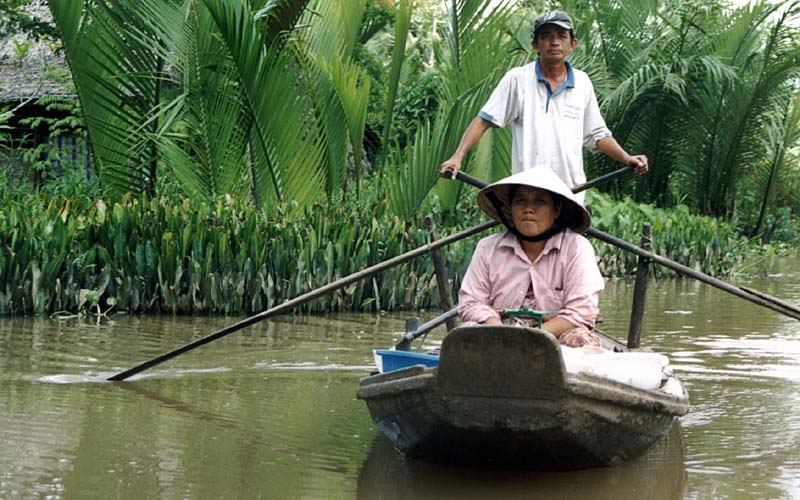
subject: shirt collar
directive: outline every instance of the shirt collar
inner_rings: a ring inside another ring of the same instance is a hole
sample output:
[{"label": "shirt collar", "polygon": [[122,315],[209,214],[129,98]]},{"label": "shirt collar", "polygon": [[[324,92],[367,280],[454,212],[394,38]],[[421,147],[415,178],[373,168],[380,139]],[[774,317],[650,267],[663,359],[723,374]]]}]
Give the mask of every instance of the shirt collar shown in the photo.
[{"label": "shirt collar", "polygon": [[[548,254],[553,251],[560,251],[565,233],[568,229],[565,229],[547,239],[544,247],[540,255]],[[505,232],[500,242],[499,246],[504,247],[510,247],[521,255],[525,255],[524,251],[518,238],[508,231]]]},{"label": "shirt collar", "polygon": [[[568,61],[564,61],[567,68],[567,80],[561,85],[567,88],[574,88],[575,82],[574,73],[572,65]],[[535,62],[535,69],[537,80],[546,83],[548,82],[545,79],[541,70],[538,57]]]}]

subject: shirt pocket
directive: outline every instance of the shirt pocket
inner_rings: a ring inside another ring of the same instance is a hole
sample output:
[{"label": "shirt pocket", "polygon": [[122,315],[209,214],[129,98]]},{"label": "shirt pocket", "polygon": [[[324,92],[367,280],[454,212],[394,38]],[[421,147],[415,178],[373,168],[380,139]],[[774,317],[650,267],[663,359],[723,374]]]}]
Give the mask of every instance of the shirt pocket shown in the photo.
[{"label": "shirt pocket", "polygon": [[535,308],[538,310],[556,313],[562,309],[564,304],[564,293],[563,289],[549,288],[539,291],[539,294],[535,298]]},{"label": "shirt pocket", "polygon": [[572,102],[566,102],[562,107],[562,118],[566,120],[579,120],[583,115],[584,111],[584,107],[576,104]]}]

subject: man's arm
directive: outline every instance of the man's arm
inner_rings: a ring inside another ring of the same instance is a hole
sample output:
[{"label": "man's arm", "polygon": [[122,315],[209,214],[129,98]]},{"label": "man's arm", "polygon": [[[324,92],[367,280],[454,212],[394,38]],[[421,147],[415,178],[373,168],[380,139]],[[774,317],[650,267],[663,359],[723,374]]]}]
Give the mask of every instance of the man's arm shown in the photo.
[{"label": "man's arm", "polygon": [[643,174],[647,173],[649,169],[647,156],[643,155],[629,155],[618,143],[613,137],[604,137],[597,141],[596,145],[597,149],[618,162],[635,167],[636,174]]},{"label": "man's arm", "polygon": [[447,160],[440,165],[440,174],[444,174],[447,169],[452,169],[452,174],[451,178],[455,179],[456,175],[460,168],[463,158],[480,139],[487,129],[493,124],[477,115],[472,121],[462,137],[456,152]]}]

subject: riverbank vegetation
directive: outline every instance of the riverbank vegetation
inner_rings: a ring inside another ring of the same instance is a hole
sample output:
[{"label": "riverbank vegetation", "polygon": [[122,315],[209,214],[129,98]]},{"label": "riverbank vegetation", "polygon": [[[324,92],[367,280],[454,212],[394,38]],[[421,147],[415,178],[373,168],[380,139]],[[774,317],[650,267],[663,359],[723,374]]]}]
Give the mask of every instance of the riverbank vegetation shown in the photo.
[{"label": "riverbank vegetation", "polygon": [[[0,234],[4,235],[0,266],[0,314],[47,314],[69,312],[108,312],[200,314],[207,313],[254,314],[339,278],[421,246],[430,240],[424,225],[390,214],[373,188],[368,196],[373,202],[371,210],[356,210],[352,199],[339,206],[324,204],[309,206],[296,215],[271,217],[245,200],[227,197],[212,204],[200,201],[126,195],[116,201],[87,197],[44,196],[7,202],[0,211]],[[685,206],[667,210],[626,200],[622,204],[601,193],[589,196],[596,214],[595,227],[635,242],[643,222],[651,222],[655,236],[653,243],[655,252],[711,274],[724,274],[735,268],[752,249],[745,238],[736,236],[733,227],[714,218],[691,214]],[[421,309],[440,306],[431,258],[427,255],[305,305],[304,311]],[[444,252],[451,280],[450,289],[456,294],[478,236],[449,245]],[[636,258],[595,240],[601,268],[605,276],[629,275],[635,270]],[[448,234],[470,226],[486,218],[473,207],[464,207],[459,223],[438,231]]]},{"label": "riverbank vegetation", "polygon": [[[86,310],[179,313],[252,313],[423,244],[428,238],[421,216],[432,212],[443,235],[482,221],[471,187],[437,180],[437,165],[453,151],[465,128],[505,71],[532,59],[529,28],[542,2],[359,0],[94,0],[89,3],[48,1],[61,40],[50,40],[66,54],[76,99],[47,96],[40,100],[43,115],[14,122],[20,106],[0,107],[0,315]],[[547,4],[573,13],[580,43],[571,61],[591,75],[608,125],[627,150],[650,156],[651,174],[615,182],[588,194],[597,228],[636,243],[644,221],[653,224],[654,252],[716,276],[747,268],[797,239],[800,121],[797,81],[800,74],[800,2],[759,3],[739,8],[725,1],[671,0],[667,2],[608,0],[591,3],[567,0]],[[437,307],[432,266],[427,256],[306,306],[309,312]],[[490,182],[509,174],[510,130],[491,130],[464,164],[466,172]],[[10,125],[47,128],[51,137],[70,135],[83,140],[85,155],[36,143]],[[636,259],[595,241],[603,272],[610,277],[630,274]],[[446,256],[454,293],[471,255],[476,238],[447,247]],[[589,179],[617,168],[602,157],[586,155]]]}]

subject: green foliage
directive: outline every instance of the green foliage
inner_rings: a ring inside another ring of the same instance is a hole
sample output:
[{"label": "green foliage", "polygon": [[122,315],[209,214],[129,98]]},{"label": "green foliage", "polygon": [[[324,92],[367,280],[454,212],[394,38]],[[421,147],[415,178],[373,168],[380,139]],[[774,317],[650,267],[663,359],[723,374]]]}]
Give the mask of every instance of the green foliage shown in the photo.
[{"label": "green foliage", "polygon": [[[209,313],[245,314],[258,312],[346,275],[427,243],[427,232],[395,217],[378,218],[370,215],[354,219],[351,210],[314,205],[295,218],[270,218],[243,201],[227,197],[211,205],[188,200],[173,204],[168,199],[146,199],[127,196],[118,202],[40,196],[26,204],[8,203],[0,212],[0,314],[37,314],[61,311],[79,312],[86,307],[91,296],[99,297],[90,307],[104,311],[113,304],[116,312]],[[429,258],[424,256],[406,267],[399,267],[308,304],[304,310],[316,312],[338,310],[417,309],[438,306],[435,277]],[[468,241],[450,247],[447,260],[462,269],[471,252]]]},{"label": "green foliage", "polygon": [[8,107],[0,108],[0,149],[0,153],[4,159],[11,148],[10,144],[12,139],[10,132],[11,128],[8,124],[8,121],[13,117],[13,113]]},{"label": "green foliage", "polygon": [[[387,100],[384,122],[383,123],[383,137],[382,142],[385,151],[389,146],[389,138],[391,135],[393,116],[400,80],[402,67],[405,60],[407,40],[409,32],[413,7],[411,0],[401,0],[395,25],[394,43],[388,81]],[[383,174],[383,164],[381,164],[381,171]]]},{"label": "green foliage", "polygon": [[392,149],[402,150],[411,142],[420,124],[435,119],[436,112],[439,107],[439,90],[442,84],[440,75],[434,71],[422,75],[408,86],[404,86],[399,92],[394,112],[394,125],[389,141],[393,145]]},{"label": "green foliage", "polygon": [[[47,176],[57,174],[54,164],[58,164],[60,169],[70,172],[74,170],[84,170],[84,174],[88,171],[89,165],[88,159],[89,155],[86,142],[86,131],[83,124],[80,103],[76,100],[59,96],[44,96],[37,99],[37,104],[43,107],[45,111],[42,115],[25,118],[20,120],[20,124],[34,129],[42,126],[46,127],[49,140],[28,148],[23,148],[22,160],[25,164]],[[56,147],[54,139],[65,136],[71,136],[77,139],[75,145],[60,147]],[[73,157],[77,158],[76,162],[71,161]],[[23,138],[21,142],[25,143],[27,138]]]},{"label": "green foliage", "polygon": [[[46,144],[20,151],[2,142],[6,165],[23,158],[43,175],[43,184],[36,187],[0,168],[0,313],[115,311],[193,313],[253,313],[426,242],[419,215],[433,211],[442,234],[482,221],[472,189],[456,182],[437,182],[437,165],[454,151],[463,132],[504,72],[531,59],[527,29],[542,3],[483,0],[432,2],[317,0],[49,0],[81,102],[49,98],[41,103],[68,118],[34,117],[23,123],[31,127],[46,123],[53,134],[86,134],[92,145],[94,176],[79,168],[53,168],[60,153]],[[590,195],[597,227],[634,243],[644,222],[653,224],[655,252],[711,274],[732,273],[752,247],[735,234],[758,235],[763,242],[796,240],[800,103],[797,98],[800,1],[733,7],[723,0],[603,1],[563,0],[547,4],[573,12],[580,44],[571,61],[591,75],[609,127],[627,150],[649,154],[651,174],[608,186],[620,203],[604,195]],[[435,307],[438,300],[430,261],[424,258],[306,306],[306,311]],[[490,182],[509,174],[511,137],[508,129],[487,132],[462,167]],[[633,272],[635,259],[598,243],[603,273],[615,276]],[[453,245],[446,253],[454,293],[469,261],[474,240]],[[382,170],[360,183],[366,135],[381,147]],[[588,156],[587,173],[590,178],[614,168],[603,157]],[[0,113],[0,133],[8,139],[9,110]],[[760,249],[765,259],[782,249],[777,245]],[[694,213],[716,214],[734,222],[723,222]]]},{"label": "green foliage", "polygon": [[[253,314],[352,273],[424,245],[429,239],[423,224],[389,215],[384,209],[377,189],[362,194],[359,202],[352,194],[343,206],[317,205],[307,208],[297,217],[269,216],[241,199],[226,197],[210,204],[194,200],[146,199],[129,195],[112,204],[100,199],[40,195],[24,200],[8,200],[0,209],[0,314],[105,313],[113,306],[114,312],[192,314],[206,313]],[[655,252],[708,273],[723,274],[732,271],[750,249],[745,240],[734,236],[733,228],[714,219],[692,215],[685,206],[669,211],[631,202],[615,203],[607,195],[590,195],[596,227],[630,241],[637,241],[642,222],[649,221],[653,226]],[[426,255],[309,303],[301,310],[309,312],[438,308],[438,292],[431,259]],[[444,249],[452,293],[455,297],[478,237],[469,238]],[[636,259],[614,248],[595,242],[603,274],[611,276],[631,274],[635,269]],[[455,227],[439,225],[440,235],[450,234],[484,220],[483,214],[468,202],[461,211],[463,217]],[[363,203],[366,196],[372,209],[354,217],[353,203]],[[434,206],[427,206],[438,220],[442,213]]]},{"label": "green foliage", "polygon": [[[637,243],[641,238],[641,231],[644,223],[650,223],[652,228],[652,248],[655,253],[710,275],[724,275],[731,272],[753,248],[744,237],[738,236],[732,224],[721,222],[717,218],[693,215],[686,205],[679,205],[668,210],[655,207],[651,204],[639,204],[628,198],[618,203],[606,195],[589,191],[587,199],[592,208],[594,227],[627,241]],[[635,271],[637,259],[635,255],[624,252],[604,243],[595,245],[603,274],[610,276],[629,275]],[[660,267],[654,266],[657,272],[664,272]]]},{"label": "green foliage", "polygon": [[45,37],[54,38],[56,35],[56,30],[52,23],[47,22],[37,17],[26,8],[31,0],[0,0],[0,39],[18,33],[25,33],[30,37],[34,38]]},{"label": "green foliage", "polygon": [[[160,176],[173,176],[185,195],[211,200],[223,194],[247,195],[268,211],[294,200],[301,208],[318,201],[320,191],[336,204],[353,176],[358,187],[365,133],[371,142],[369,158],[374,160],[378,133],[383,137],[381,158],[403,156],[405,147],[415,148],[416,124],[429,121],[436,136],[424,142],[444,145],[428,169],[450,155],[467,125],[505,70],[530,60],[528,28],[543,3],[479,0],[408,2],[293,0],[260,1],[96,0],[86,3],[51,0],[83,106],[102,184],[118,196],[126,192],[157,194]],[[627,150],[649,154],[652,173],[628,184],[614,183],[614,193],[667,206],[680,200],[699,212],[733,217],[738,209],[761,211],[755,232],[760,232],[788,165],[785,153],[798,142],[785,113],[797,89],[800,1],[733,6],[727,1],[670,0],[666,1],[606,0],[589,5],[582,0],[546,1],[546,6],[573,12],[580,44],[571,61],[591,75],[609,127]],[[484,141],[463,167],[491,181],[508,173],[510,134],[501,132]],[[392,206],[417,206],[433,191],[444,208],[454,210],[462,190],[452,182],[421,187],[418,175],[410,177],[411,186],[394,190],[392,196],[407,196]],[[608,159],[599,155],[586,158],[590,178],[612,169]],[[386,171],[387,178],[400,178],[401,171]]]}]

